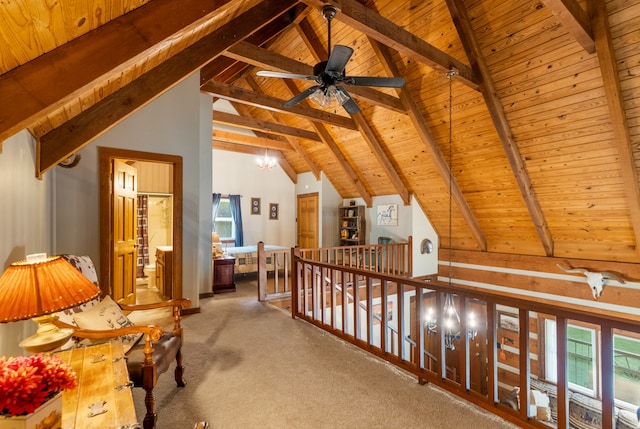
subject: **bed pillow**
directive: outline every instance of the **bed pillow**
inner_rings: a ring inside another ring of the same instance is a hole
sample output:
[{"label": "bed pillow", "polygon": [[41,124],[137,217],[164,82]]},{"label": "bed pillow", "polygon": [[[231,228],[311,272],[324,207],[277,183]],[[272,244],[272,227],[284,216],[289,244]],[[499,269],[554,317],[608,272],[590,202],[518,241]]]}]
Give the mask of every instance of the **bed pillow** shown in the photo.
[{"label": "bed pillow", "polygon": [[[100,330],[108,330],[134,325],[121,310],[117,303],[114,302],[110,296],[105,296],[102,301],[88,310],[78,313],[73,316],[75,322],[77,326],[83,329]],[[137,334],[131,334],[120,336],[122,341],[125,354],[138,342],[143,335],[141,332]]]},{"label": "bed pillow", "polygon": [[538,390],[532,389],[530,397],[530,416],[535,417],[539,420],[548,421],[552,420],[551,416],[550,401],[549,396],[545,393]]}]

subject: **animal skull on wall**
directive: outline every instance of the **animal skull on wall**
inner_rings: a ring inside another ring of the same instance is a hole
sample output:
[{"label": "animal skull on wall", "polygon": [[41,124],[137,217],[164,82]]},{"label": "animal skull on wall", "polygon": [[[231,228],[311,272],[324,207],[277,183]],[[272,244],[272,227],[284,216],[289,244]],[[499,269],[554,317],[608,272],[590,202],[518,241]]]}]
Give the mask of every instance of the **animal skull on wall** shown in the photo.
[{"label": "animal skull on wall", "polygon": [[606,271],[599,272],[595,271],[591,271],[586,268],[582,268],[578,267],[574,268],[570,267],[566,268],[557,263],[557,266],[565,272],[572,273],[581,273],[586,276],[588,285],[590,286],[594,299],[600,298],[604,285],[605,279],[612,279],[622,284],[626,283],[624,279],[618,275],[612,272]]}]

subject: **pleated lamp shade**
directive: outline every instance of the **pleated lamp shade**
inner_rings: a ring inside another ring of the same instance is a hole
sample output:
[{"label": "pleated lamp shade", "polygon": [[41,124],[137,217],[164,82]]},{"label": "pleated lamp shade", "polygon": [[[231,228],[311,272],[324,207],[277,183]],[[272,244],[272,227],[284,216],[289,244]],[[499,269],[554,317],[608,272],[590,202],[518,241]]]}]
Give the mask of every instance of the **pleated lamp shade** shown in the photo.
[{"label": "pleated lamp shade", "polygon": [[0,278],[0,323],[12,322],[50,314],[84,303],[98,296],[101,290],[63,258],[56,256],[44,257],[40,262],[22,261],[12,263],[5,271]]}]

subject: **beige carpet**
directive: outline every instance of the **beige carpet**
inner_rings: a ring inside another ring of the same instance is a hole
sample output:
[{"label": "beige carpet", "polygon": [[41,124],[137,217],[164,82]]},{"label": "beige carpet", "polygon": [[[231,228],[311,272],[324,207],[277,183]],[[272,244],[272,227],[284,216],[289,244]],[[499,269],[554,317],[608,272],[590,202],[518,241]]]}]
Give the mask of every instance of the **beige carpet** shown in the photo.
[{"label": "beige carpet", "polygon": [[[185,359],[187,387],[176,388],[172,372],[163,374],[156,389],[156,406],[158,414],[158,429],[192,428],[195,422],[205,420],[215,429],[240,428],[501,428],[516,427],[431,385],[420,386],[414,377],[350,345],[301,320],[293,320],[288,313],[271,305],[257,302],[255,281],[238,284],[238,291],[201,300],[201,313],[186,317],[184,322],[186,342],[182,351]],[[134,388],[134,399],[139,420],[144,416],[144,391]]]}]

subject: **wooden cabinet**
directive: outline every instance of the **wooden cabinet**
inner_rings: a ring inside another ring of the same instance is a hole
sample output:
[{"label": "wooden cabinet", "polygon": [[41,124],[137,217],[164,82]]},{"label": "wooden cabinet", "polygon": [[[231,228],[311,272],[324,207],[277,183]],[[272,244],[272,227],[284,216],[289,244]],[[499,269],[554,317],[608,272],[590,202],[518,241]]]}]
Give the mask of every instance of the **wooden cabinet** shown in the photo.
[{"label": "wooden cabinet", "polygon": [[172,246],[156,246],[156,286],[160,294],[170,299],[174,299],[173,286],[173,255]]},{"label": "wooden cabinet", "polygon": [[341,246],[354,245],[366,244],[366,231],[365,206],[344,206],[339,208],[340,243]]},{"label": "wooden cabinet", "polygon": [[213,293],[230,292],[235,292],[236,289],[234,281],[234,272],[235,258],[231,257],[213,258]]}]

